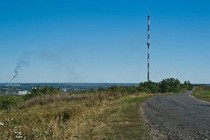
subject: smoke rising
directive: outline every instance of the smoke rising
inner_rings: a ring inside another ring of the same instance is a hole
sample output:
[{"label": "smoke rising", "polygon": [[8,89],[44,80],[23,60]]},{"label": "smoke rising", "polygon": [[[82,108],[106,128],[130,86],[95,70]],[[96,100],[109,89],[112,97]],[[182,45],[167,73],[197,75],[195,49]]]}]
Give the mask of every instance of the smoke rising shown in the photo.
[{"label": "smoke rising", "polygon": [[19,74],[19,71],[24,67],[29,65],[29,53],[27,52],[23,52],[23,54],[18,58],[16,66],[14,70],[14,74],[12,78],[12,82]]},{"label": "smoke rising", "polygon": [[17,78],[21,69],[29,65],[30,64],[30,60],[31,58],[44,60],[49,62],[53,62],[57,64],[57,65],[61,65],[62,60],[61,59],[60,55],[57,53],[48,51],[32,52],[25,52],[27,51],[23,52],[19,58],[17,59],[17,63],[14,70],[14,74],[11,80],[12,81],[16,78]]},{"label": "smoke rising", "polygon": [[[10,82],[14,81],[19,75],[21,71],[22,70],[26,67],[30,65],[32,65],[36,67],[36,65],[33,65],[33,62],[39,62],[41,66],[42,65],[45,64],[49,64],[53,66],[57,66],[53,68],[57,68],[57,75],[52,75],[52,77],[56,77],[55,79],[59,81],[70,81],[68,80],[75,81],[85,81],[86,78],[80,73],[80,75],[77,71],[76,68],[77,66],[73,63],[71,63],[71,60],[67,65],[66,60],[63,59],[63,55],[57,51],[57,52],[50,50],[41,50],[43,51],[29,52],[27,51],[23,52],[17,60],[17,63],[14,70],[14,74]],[[48,69],[48,67],[43,67],[43,69]],[[40,75],[44,74],[40,72],[41,73]],[[51,78],[50,76],[49,78]],[[44,80],[46,80],[45,78]],[[72,64],[69,64],[70,63]]]}]

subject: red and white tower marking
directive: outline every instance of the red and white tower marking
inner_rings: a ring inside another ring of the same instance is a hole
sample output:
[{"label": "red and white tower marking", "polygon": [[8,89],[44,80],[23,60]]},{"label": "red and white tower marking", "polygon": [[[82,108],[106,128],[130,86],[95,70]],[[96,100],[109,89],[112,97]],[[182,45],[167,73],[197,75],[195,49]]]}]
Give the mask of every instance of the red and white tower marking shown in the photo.
[{"label": "red and white tower marking", "polygon": [[147,43],[147,80],[149,83],[150,79],[150,44],[151,46],[150,39],[150,11],[148,11],[148,23],[147,36],[147,40],[148,38]]}]

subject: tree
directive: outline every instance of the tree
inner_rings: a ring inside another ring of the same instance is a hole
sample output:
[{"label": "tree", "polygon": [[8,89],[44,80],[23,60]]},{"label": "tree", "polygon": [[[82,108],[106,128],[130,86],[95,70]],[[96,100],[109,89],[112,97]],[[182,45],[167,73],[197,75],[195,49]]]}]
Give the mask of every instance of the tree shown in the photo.
[{"label": "tree", "polygon": [[172,78],[166,78],[168,79],[163,79],[160,83],[160,92],[164,93],[167,92],[179,92],[181,87],[180,85],[180,81],[178,79]]},{"label": "tree", "polygon": [[193,89],[193,85],[189,82],[191,81],[185,81],[184,84],[184,88],[188,90],[192,90]]}]

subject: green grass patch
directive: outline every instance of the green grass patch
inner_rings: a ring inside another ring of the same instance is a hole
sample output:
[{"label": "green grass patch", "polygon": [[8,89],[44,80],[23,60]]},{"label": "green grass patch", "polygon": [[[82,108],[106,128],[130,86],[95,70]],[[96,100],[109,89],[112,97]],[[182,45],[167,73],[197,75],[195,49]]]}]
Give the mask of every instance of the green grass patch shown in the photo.
[{"label": "green grass patch", "polygon": [[193,93],[193,97],[194,96],[198,98],[206,101],[210,101],[210,91],[199,91],[201,92],[197,92]]},{"label": "green grass patch", "polygon": [[210,87],[204,87],[206,86],[202,87],[197,87],[195,91],[194,91],[192,95],[195,97],[196,97],[203,100],[208,101],[210,102]]}]

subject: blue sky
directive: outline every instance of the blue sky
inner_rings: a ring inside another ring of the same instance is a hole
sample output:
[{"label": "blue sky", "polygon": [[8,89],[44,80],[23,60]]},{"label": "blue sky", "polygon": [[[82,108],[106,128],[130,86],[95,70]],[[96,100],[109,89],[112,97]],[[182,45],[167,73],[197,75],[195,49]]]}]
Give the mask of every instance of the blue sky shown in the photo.
[{"label": "blue sky", "polygon": [[147,13],[149,8],[151,12],[151,81],[159,81],[165,78],[172,77],[178,78],[182,81],[189,80],[194,83],[209,83],[210,71],[210,67],[209,63],[210,57],[210,43],[209,39],[210,35],[210,1],[206,0],[173,0],[169,1],[163,0],[64,0],[38,0],[34,1],[22,0],[10,0],[6,1],[0,1],[0,63],[1,67],[0,74],[0,82],[9,82],[14,75],[14,69],[20,62],[24,62],[18,70],[18,75],[13,82],[125,82],[139,82],[146,81],[146,51]]}]

